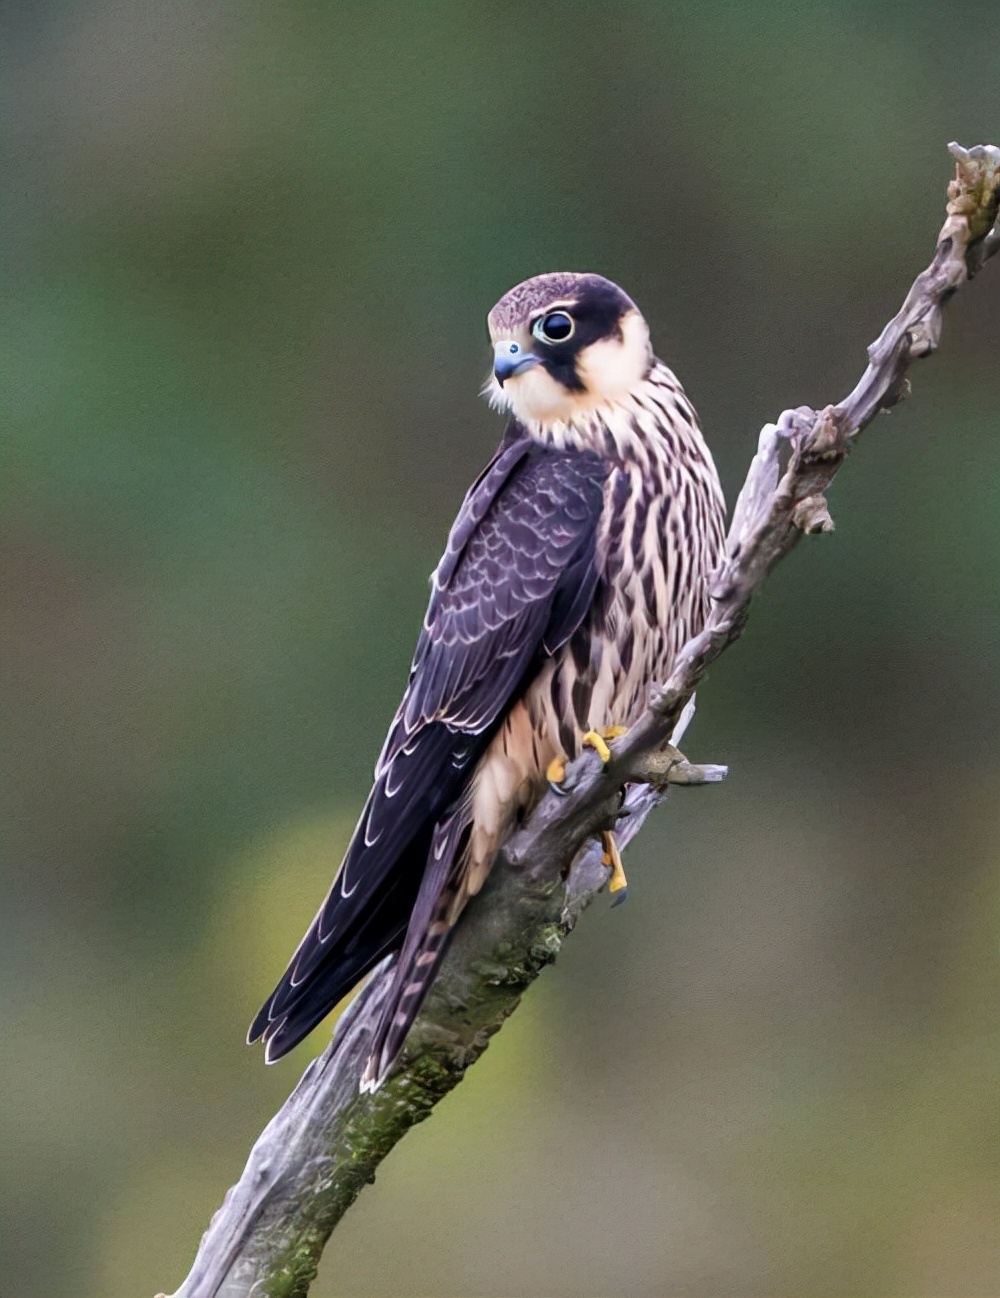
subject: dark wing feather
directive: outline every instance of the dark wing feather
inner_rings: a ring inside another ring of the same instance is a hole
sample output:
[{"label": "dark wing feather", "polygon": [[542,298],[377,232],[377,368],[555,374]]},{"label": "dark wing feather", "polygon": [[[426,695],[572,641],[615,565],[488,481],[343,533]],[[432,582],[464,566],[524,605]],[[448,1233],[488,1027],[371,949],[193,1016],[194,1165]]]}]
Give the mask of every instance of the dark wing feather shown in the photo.
[{"label": "dark wing feather", "polygon": [[387,950],[398,948],[423,875],[434,825],[461,792],[472,768],[544,655],[553,653],[570,638],[591,604],[598,575],[597,536],[609,466],[592,454],[551,451],[520,438],[505,443],[466,497],[433,580],[432,594],[405,693],[375,769],[375,782],[337,878],[281,981],[251,1026],[250,1041],[264,1035],[270,1060],[290,1050]]}]

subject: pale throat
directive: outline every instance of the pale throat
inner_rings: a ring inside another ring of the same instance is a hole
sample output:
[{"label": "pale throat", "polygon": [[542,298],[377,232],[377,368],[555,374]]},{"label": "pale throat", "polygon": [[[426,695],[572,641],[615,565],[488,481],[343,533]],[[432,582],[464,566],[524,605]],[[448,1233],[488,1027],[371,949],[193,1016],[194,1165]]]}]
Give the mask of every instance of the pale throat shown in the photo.
[{"label": "pale throat", "polygon": [[647,325],[638,311],[631,311],[621,319],[621,336],[602,339],[581,350],[576,357],[576,369],[584,390],[569,390],[553,378],[541,364],[509,379],[502,387],[494,380],[486,386],[486,394],[494,408],[508,411],[529,429],[544,429],[590,422],[595,411],[624,401],[638,390],[649,372],[652,356]]}]

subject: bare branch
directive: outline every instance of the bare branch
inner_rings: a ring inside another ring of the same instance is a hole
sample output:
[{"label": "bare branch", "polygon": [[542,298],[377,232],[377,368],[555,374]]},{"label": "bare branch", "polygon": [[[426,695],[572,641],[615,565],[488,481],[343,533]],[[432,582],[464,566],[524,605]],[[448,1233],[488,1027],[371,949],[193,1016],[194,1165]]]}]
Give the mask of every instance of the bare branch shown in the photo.
[{"label": "bare branch", "polygon": [[684,647],[668,681],[651,691],[649,706],[639,722],[616,744],[607,769],[589,751],[571,765],[562,795],[550,794],[507,844],[482,893],[469,907],[393,1076],[375,1095],[359,1094],[358,1083],[380,1006],[388,990],[387,965],[380,966],[340,1021],[331,1047],[308,1067],[294,1092],[255,1144],[244,1172],[211,1222],[189,1275],[173,1298],[247,1298],[266,1295],[306,1295],[328,1235],[397,1140],[454,1087],[516,1006],[524,989],[556,955],[580,913],[609,878],[593,833],[614,825],[622,844],[632,838],[671,784],[713,783],[724,777],[725,767],[694,767],[676,748],[693,708],[693,693],[710,663],[740,634],[751,603],[772,568],[804,535],[833,529],[825,494],[857,435],[881,411],[890,410],[905,394],[909,364],[938,347],[943,303],[1000,248],[996,226],[1000,184],[1000,148],[982,145],[968,150],[952,144],[957,173],[948,190],[947,214],[931,263],[915,280],[902,306],[868,350],[869,364],[854,390],[835,407],[790,410],[765,427],[735,508],[723,562],[713,580],[713,608],[704,630]]}]

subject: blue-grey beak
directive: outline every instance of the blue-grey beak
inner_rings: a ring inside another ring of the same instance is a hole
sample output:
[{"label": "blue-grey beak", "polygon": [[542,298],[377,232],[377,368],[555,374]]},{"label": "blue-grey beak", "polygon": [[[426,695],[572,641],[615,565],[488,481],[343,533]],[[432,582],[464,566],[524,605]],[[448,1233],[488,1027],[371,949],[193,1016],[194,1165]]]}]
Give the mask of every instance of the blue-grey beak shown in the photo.
[{"label": "blue-grey beak", "polygon": [[531,352],[526,351],[516,342],[503,341],[495,343],[494,375],[501,387],[506,380],[519,374],[539,363],[539,358]]}]

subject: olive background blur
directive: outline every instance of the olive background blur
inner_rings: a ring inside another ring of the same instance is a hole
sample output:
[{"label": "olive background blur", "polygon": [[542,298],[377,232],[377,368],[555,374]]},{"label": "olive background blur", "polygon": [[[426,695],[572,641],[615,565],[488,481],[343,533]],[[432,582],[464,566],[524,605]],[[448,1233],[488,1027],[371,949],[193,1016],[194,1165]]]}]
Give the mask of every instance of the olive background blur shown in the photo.
[{"label": "olive background blur", "polygon": [[[9,118],[3,166],[8,331],[3,502],[5,767],[2,1289],[19,1298],[127,1298],[175,1287],[255,1136],[329,1035],[329,1024],[273,1070],[242,1039],[334,873],[404,681],[432,569],[464,491],[502,430],[476,393],[489,365],[484,313],[511,284],[545,269],[597,269],[634,295],[700,411],[732,501],[763,423],[786,406],[841,397],[861,372],[863,353],[932,251],[951,168],[945,142],[1000,142],[1000,19],[995,2],[489,5],[8,0]],[[767,586],[743,640],[714,668],[686,747],[693,758],[732,765],[725,787],[677,793],[629,854],[631,901],[613,914],[600,901],[464,1085],[394,1152],[330,1242],[316,1295],[995,1295],[996,1085],[1000,474],[1000,267],[992,267],[949,307],[941,353],[913,373],[914,396],[864,438],[831,495],[837,533],[803,544]]]}]

